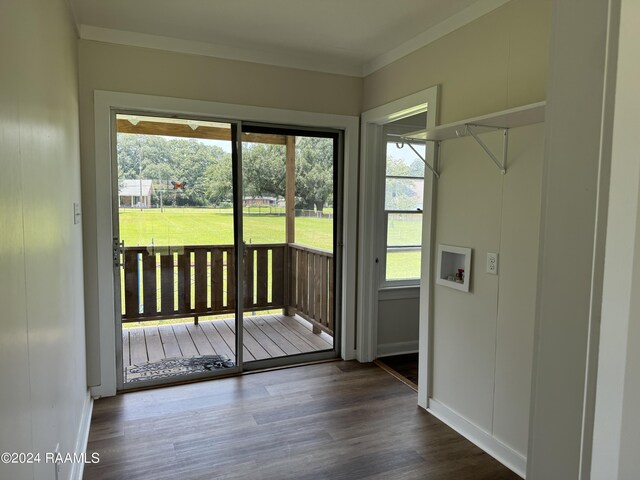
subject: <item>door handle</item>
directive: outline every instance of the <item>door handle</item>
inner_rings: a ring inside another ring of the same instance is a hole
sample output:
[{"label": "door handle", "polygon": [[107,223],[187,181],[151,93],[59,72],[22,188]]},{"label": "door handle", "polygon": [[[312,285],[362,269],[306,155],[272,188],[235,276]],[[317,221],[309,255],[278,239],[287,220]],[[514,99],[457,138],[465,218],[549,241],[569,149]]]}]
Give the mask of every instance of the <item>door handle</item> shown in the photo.
[{"label": "door handle", "polygon": [[124,254],[124,241],[119,241],[118,237],[113,237],[113,260],[115,268],[124,267],[124,261],[120,262],[121,254]]}]

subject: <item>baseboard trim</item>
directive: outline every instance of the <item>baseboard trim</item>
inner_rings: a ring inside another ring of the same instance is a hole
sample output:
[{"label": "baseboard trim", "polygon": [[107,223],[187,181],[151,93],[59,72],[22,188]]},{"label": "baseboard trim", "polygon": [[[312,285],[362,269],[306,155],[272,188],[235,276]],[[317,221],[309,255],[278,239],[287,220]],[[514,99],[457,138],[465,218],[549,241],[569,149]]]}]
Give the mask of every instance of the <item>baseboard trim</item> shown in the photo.
[{"label": "baseboard trim", "polygon": [[526,458],[514,450],[499,441],[489,433],[478,427],[433,398],[429,398],[427,410],[433,415],[490,455],[501,463],[524,479],[526,474]]},{"label": "baseboard trim", "polygon": [[[74,453],[78,454],[86,452],[87,448],[89,434],[93,407],[93,398],[91,397],[90,390],[87,390],[85,401],[83,406],[79,428],[77,433]],[[72,480],[82,480],[84,469],[84,462],[74,462],[72,468],[70,478]]]},{"label": "baseboard trim", "polygon": [[377,358],[388,356],[405,354],[418,352],[419,348],[418,340],[414,341],[379,344],[377,347]]}]

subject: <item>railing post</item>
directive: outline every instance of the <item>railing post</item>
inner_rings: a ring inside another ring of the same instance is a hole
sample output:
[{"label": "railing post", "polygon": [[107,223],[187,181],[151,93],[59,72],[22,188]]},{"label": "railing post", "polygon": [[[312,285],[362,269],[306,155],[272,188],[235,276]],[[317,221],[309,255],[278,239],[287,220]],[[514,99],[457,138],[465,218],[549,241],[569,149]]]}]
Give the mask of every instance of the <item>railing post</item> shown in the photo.
[{"label": "railing post", "polygon": [[283,314],[287,316],[294,316],[296,312],[295,308],[291,304],[293,283],[292,279],[293,277],[291,255],[293,254],[293,250],[288,243],[284,248],[284,303]]},{"label": "railing post", "polygon": [[291,261],[291,257],[293,250],[289,248],[291,244],[295,243],[295,136],[286,136],[286,171],[285,194],[286,232],[285,267],[285,307],[283,310],[284,315],[291,316],[295,315],[296,309],[291,304],[291,289],[293,288],[292,279],[292,266],[295,263]]}]

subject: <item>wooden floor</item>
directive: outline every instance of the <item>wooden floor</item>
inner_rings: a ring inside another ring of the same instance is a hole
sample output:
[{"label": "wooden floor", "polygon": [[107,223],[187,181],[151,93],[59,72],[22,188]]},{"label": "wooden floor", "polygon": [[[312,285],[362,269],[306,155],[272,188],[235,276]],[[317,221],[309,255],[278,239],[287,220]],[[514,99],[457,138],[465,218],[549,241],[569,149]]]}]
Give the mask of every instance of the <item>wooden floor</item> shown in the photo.
[{"label": "wooden floor", "polygon": [[[127,328],[123,329],[123,363],[125,367],[149,361],[153,362],[172,357],[189,357],[199,355],[226,355],[235,362],[235,322],[231,319],[224,320],[201,320],[197,326],[190,322],[181,324]],[[275,314],[271,315],[244,317],[243,353],[245,362],[302,353],[333,349],[332,337],[325,333],[314,334],[310,323],[298,316],[289,317]]]},{"label": "wooden floor", "polygon": [[418,353],[411,353],[409,354],[403,354],[378,358],[376,361],[383,368],[389,368],[396,374],[406,379],[413,388],[417,389],[418,385],[419,363]]},{"label": "wooden floor", "polygon": [[90,480],[112,479],[197,480],[225,479],[278,480],[345,479],[514,480],[520,478],[431,415],[416,406],[416,393],[375,365],[352,362],[331,362],[130,393],[95,401],[87,454],[98,452],[101,462],[86,465],[84,478]]}]

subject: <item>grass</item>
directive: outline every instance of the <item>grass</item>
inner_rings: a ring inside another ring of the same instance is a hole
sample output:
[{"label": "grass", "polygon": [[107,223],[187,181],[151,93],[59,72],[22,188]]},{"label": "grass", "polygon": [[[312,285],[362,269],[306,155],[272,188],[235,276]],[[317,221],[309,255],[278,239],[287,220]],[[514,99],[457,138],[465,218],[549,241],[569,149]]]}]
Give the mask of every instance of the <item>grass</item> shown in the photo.
[{"label": "grass", "polygon": [[[120,237],[127,246],[145,246],[153,244],[157,246],[196,245],[214,245],[233,244],[233,217],[231,209],[165,208],[163,212],[158,209],[120,209]],[[244,232],[244,242],[253,244],[285,243],[285,217],[276,215],[261,215],[252,214],[243,216]],[[296,243],[333,252],[333,220],[324,218],[296,217]],[[420,251],[393,251],[388,254],[386,274],[387,280],[406,278],[420,278]],[[389,219],[388,238],[389,245],[419,245],[421,236],[421,222],[409,219],[415,217],[401,218],[394,217]],[[126,328],[140,326],[138,322],[122,325]],[[180,323],[185,320],[170,321],[156,323]]]},{"label": "grass", "polygon": [[[165,208],[163,213],[158,209],[120,209],[120,236],[126,246],[149,245],[165,246],[170,245],[208,245],[233,244],[233,216],[230,209]],[[244,232],[244,242],[254,244],[285,243],[285,216],[259,215],[252,214],[243,216]],[[333,221],[329,219],[305,217],[296,217],[296,243],[331,251],[333,239]]]}]

